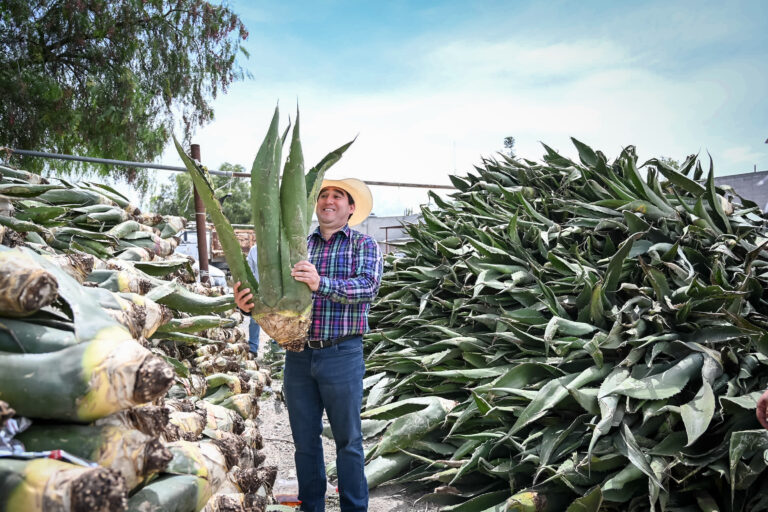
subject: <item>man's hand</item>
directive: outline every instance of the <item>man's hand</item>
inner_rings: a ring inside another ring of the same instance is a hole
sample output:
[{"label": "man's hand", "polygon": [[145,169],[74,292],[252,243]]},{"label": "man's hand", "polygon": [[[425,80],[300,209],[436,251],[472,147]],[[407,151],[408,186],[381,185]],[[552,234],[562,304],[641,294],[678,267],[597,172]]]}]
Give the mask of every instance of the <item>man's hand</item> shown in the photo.
[{"label": "man's hand", "polygon": [[250,288],[244,288],[243,290],[239,290],[240,283],[239,281],[234,284],[234,291],[235,301],[238,307],[242,310],[249,313],[255,306],[252,300],[253,296],[250,292]]},{"label": "man's hand", "polygon": [[295,280],[306,283],[312,291],[317,291],[320,281],[320,277],[314,265],[308,261],[304,260],[296,263],[292,268],[291,273]]},{"label": "man's hand", "polygon": [[764,428],[768,429],[768,419],[766,415],[768,407],[768,390],[762,394],[758,400],[756,412],[757,418],[760,423]]}]

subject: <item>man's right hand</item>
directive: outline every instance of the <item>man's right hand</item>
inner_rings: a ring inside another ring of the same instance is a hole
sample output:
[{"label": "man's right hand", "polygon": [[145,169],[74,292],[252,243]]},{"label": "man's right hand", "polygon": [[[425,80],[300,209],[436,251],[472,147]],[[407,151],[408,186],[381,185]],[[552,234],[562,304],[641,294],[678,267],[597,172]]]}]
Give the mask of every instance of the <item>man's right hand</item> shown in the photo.
[{"label": "man's right hand", "polygon": [[250,292],[250,288],[246,288],[239,290],[241,284],[239,281],[234,284],[234,293],[235,301],[238,307],[242,310],[248,313],[255,307],[255,305],[252,300],[253,296]]},{"label": "man's right hand", "polygon": [[764,428],[768,429],[768,419],[766,416],[768,405],[768,391],[765,391],[758,400],[757,405],[756,412],[757,418],[760,423]]}]

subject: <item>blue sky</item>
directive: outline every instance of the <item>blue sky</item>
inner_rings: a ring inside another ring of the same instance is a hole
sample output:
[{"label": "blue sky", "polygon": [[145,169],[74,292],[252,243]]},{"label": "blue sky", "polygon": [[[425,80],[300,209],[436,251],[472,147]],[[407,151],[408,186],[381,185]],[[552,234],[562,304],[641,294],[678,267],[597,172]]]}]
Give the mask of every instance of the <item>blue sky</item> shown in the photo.
[{"label": "blue sky", "polygon": [[[334,178],[352,176],[368,180],[448,184],[448,173],[465,174],[482,158],[501,150],[504,136],[515,136],[517,155],[536,160],[543,154],[539,140],[573,157],[570,135],[614,157],[628,144],[636,145],[641,159],[665,155],[682,161],[689,153],[712,154],[717,175],[768,169],[768,1],[701,2],[435,1],[243,1],[230,2],[251,32],[247,45],[251,57],[241,61],[254,78],[234,84],[228,93],[215,101],[216,119],[194,135],[206,164],[213,169],[224,162],[239,163],[249,168],[278,100],[285,122],[299,101],[302,114],[302,135],[307,163],[311,165],[329,151],[359,134],[358,140],[328,176]],[[396,215],[427,201],[425,191],[377,187],[373,189],[376,215]],[[178,163],[174,153],[166,150],[163,163]]]}]

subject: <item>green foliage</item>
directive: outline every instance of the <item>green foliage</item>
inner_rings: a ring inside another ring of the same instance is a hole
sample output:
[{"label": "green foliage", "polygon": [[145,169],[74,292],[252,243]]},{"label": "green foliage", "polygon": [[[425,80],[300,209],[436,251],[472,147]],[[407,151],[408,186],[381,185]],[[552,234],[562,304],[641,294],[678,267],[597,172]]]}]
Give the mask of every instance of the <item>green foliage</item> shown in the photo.
[{"label": "green foliage", "polygon": [[[188,219],[194,219],[194,201],[191,178],[188,173],[178,173],[171,176],[168,182],[161,185],[159,193],[153,196],[150,201],[150,210],[159,214],[181,216]],[[216,197],[222,201],[222,211],[231,224],[251,224],[250,184],[247,180],[239,178],[215,175],[212,179]],[[246,172],[242,166],[225,163],[218,170],[225,172]]]},{"label": "green foliage", "polygon": [[516,157],[515,156],[514,145],[515,147],[515,138],[511,136],[506,136],[508,137],[504,137],[503,144],[504,148],[503,153],[512,158]]},{"label": "green foliage", "polygon": [[[245,74],[235,60],[248,33],[238,16],[227,7],[202,0],[7,0],[0,3],[0,117],[0,146],[137,161],[151,161],[161,154],[176,119],[188,139],[194,127],[203,125],[213,119],[211,99]],[[82,171],[82,167],[35,159],[21,159],[17,164],[39,173],[46,164],[63,172]],[[139,177],[137,169],[121,170],[100,166],[100,174],[118,172],[131,181]],[[148,180],[140,179],[139,184],[145,187]]]},{"label": "green foliage", "polygon": [[[384,476],[372,481],[434,486],[444,483],[459,491],[451,497],[462,504],[440,510],[614,512],[718,510],[728,512],[768,510],[768,434],[755,419],[756,402],[768,385],[768,286],[767,217],[753,202],[727,200],[728,190],[714,185],[712,162],[706,172],[695,154],[679,164],[669,159],[651,159],[639,166],[634,146],[627,146],[614,161],[573,138],[579,157],[572,161],[547,146],[542,162],[511,158],[485,159],[469,175],[450,177],[458,190],[446,200],[430,192],[435,208],[422,207],[423,222],[405,227],[411,239],[388,256],[378,299],[369,313],[373,332],[365,336],[367,381],[362,416],[391,421],[376,445],[368,451],[368,470]],[[418,439],[403,434],[398,420],[414,412],[403,405],[436,398],[458,402],[444,419]],[[399,466],[375,456],[395,449],[412,460]],[[444,504],[444,496],[436,493],[425,498]]]}]

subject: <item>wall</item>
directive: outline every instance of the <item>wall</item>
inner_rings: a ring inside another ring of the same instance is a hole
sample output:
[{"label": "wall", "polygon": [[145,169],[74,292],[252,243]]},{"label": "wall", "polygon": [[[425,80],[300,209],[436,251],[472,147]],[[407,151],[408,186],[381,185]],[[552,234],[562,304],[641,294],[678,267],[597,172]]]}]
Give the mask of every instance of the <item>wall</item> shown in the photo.
[{"label": "wall", "polygon": [[714,178],[715,183],[720,186],[727,185],[731,186],[737,193],[745,198],[755,202],[764,212],[768,210],[768,170],[763,171],[723,176]]}]

